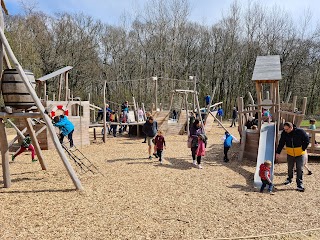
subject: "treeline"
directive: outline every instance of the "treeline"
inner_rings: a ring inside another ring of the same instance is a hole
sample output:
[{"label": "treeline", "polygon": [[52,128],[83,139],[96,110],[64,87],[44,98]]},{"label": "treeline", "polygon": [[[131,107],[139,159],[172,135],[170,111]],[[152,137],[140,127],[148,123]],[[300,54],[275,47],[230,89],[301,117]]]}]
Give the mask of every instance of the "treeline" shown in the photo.
[{"label": "treeline", "polygon": [[[319,111],[320,77],[320,53],[319,28],[312,29],[308,15],[298,23],[294,23],[293,18],[284,11],[276,7],[268,8],[251,0],[245,5],[240,5],[235,1],[223,15],[219,21],[210,25],[202,25],[189,20],[191,9],[187,0],[151,0],[135,18],[123,16],[117,26],[111,26],[84,14],[59,13],[51,17],[41,12],[29,10],[23,15],[6,17],[5,22],[6,27],[5,32],[13,50],[23,67],[32,70],[38,78],[68,65],[75,67],[70,73],[69,86],[74,95],[86,100],[89,92],[95,105],[102,103],[104,81],[107,80],[107,98],[112,101],[120,102],[134,95],[137,101],[143,102],[147,105],[154,101],[154,82],[150,77],[158,75],[158,101],[169,104],[169,91],[176,88],[193,89],[193,85],[188,82],[189,76],[197,76],[197,88],[200,93],[200,101],[216,87],[214,102],[223,101],[227,113],[236,104],[237,96],[244,96],[246,101],[248,90],[255,96],[255,87],[251,79],[256,56],[269,54],[281,56],[283,78],[280,83],[280,96],[284,101],[291,90],[292,96],[298,95],[301,102],[303,96],[308,97],[307,114],[315,114]],[[49,81],[47,86],[48,96],[57,90],[59,81]],[[180,79],[180,81],[168,79]]]}]

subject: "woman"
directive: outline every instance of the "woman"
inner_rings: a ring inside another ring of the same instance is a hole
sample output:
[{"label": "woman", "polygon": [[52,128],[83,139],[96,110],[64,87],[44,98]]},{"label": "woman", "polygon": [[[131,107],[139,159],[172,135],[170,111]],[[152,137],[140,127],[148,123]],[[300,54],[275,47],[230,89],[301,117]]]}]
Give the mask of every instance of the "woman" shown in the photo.
[{"label": "woman", "polygon": [[203,130],[200,122],[199,119],[195,119],[195,120],[192,125],[190,129],[190,137],[192,138],[191,149],[192,157],[194,166],[195,165],[197,165],[196,156],[196,154],[198,146],[198,136],[201,134],[203,134]]}]

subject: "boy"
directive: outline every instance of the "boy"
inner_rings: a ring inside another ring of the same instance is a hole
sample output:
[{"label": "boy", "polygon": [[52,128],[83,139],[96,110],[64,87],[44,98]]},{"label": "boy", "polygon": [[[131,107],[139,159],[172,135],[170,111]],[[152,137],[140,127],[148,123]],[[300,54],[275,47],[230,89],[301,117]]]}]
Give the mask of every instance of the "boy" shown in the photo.
[{"label": "boy", "polygon": [[272,165],[272,164],[270,160],[266,160],[263,164],[260,165],[259,175],[261,179],[262,183],[262,185],[260,189],[260,193],[263,193],[263,191],[267,184],[269,186],[268,188],[268,192],[273,195],[274,193],[272,192],[273,186],[272,182],[270,178],[270,169]]},{"label": "boy", "polygon": [[229,161],[228,154],[227,156],[229,149],[230,149],[232,145],[232,141],[234,140],[238,142],[240,142],[237,139],[228,132],[226,130],[225,135],[223,138],[224,142],[224,162],[228,162]]},{"label": "boy", "polygon": [[162,161],[163,149],[167,148],[166,147],[165,140],[163,134],[164,133],[160,130],[158,130],[157,135],[155,138],[155,145],[157,149],[157,151],[156,156],[160,158],[159,159],[160,164],[161,164],[164,162]]},{"label": "boy", "polygon": [[34,147],[31,143],[31,139],[28,133],[23,140],[19,150],[16,154],[12,155],[12,160],[13,162],[15,158],[26,150],[27,150],[27,149],[31,151],[32,162],[36,162],[38,160],[36,159],[35,158],[35,151]]},{"label": "boy", "polygon": [[59,138],[61,145],[63,142],[63,140],[66,135],[69,140],[70,146],[70,149],[74,150],[73,149],[74,145],[73,142],[73,138],[74,126],[72,122],[68,120],[67,116],[61,115],[59,116],[55,116],[53,120],[53,124],[54,126],[59,128],[60,130],[60,140]]}]

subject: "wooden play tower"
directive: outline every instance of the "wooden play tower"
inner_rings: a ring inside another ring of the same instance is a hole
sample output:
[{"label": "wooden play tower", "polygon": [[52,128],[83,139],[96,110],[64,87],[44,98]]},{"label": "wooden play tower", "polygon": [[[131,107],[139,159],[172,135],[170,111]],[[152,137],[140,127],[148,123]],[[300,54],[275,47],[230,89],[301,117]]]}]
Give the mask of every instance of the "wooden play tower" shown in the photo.
[{"label": "wooden play tower", "polygon": [[[252,78],[256,88],[257,98],[257,103],[255,103],[250,93],[249,94],[249,98],[252,102],[244,107],[244,102],[243,97],[238,97],[239,119],[239,131],[241,138],[241,150],[239,156],[240,161],[243,157],[255,161],[258,155],[258,150],[261,125],[263,122],[262,116],[263,110],[269,110],[272,117],[272,124],[275,124],[275,145],[277,145],[279,138],[279,130],[281,131],[282,122],[290,121],[298,127],[300,127],[301,122],[305,115],[307,99],[303,98],[302,110],[298,111],[296,104],[297,97],[293,97],[293,103],[281,103],[279,91],[279,82],[282,78],[281,73],[280,55],[270,55],[268,56],[258,56],[256,61]],[[246,124],[248,121],[252,121],[256,116],[257,129],[247,129]],[[282,151],[282,156],[280,161],[285,161],[285,151]]]},{"label": "wooden play tower", "polygon": [[[4,63],[9,70],[4,71],[7,76],[3,75],[2,82],[2,94],[4,98],[5,107],[0,112],[0,143],[2,162],[3,177],[4,187],[8,189],[11,185],[9,162],[9,147],[4,120],[6,120],[12,123],[10,119],[17,119],[24,122],[27,128],[26,131],[30,134],[43,171],[47,168],[41,153],[41,149],[38,143],[37,136],[31,122],[31,119],[42,119],[45,123],[47,129],[63,163],[77,190],[82,190],[83,188],[80,181],[74,171],[59,141],[58,137],[52,124],[52,121],[37,95],[34,88],[34,80],[27,71],[24,71],[16,58],[8,42],[3,30],[4,26],[2,11],[0,11],[0,37],[1,41],[0,50],[0,62],[1,72]],[[17,127],[16,129],[22,138],[24,137]],[[4,87],[4,76],[8,80]],[[34,106],[32,111],[27,110]],[[12,62],[14,66],[14,70],[11,66]]]}]

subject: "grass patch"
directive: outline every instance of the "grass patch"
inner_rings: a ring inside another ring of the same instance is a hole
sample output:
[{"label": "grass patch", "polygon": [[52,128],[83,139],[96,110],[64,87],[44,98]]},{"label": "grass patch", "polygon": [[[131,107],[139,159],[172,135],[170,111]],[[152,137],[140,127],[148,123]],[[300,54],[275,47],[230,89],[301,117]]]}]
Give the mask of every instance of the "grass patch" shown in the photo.
[{"label": "grass patch", "polygon": [[[310,125],[309,120],[303,120],[301,123],[300,127],[309,127]],[[315,123],[316,127],[316,128],[320,128],[320,121],[316,121],[316,125]]]}]

